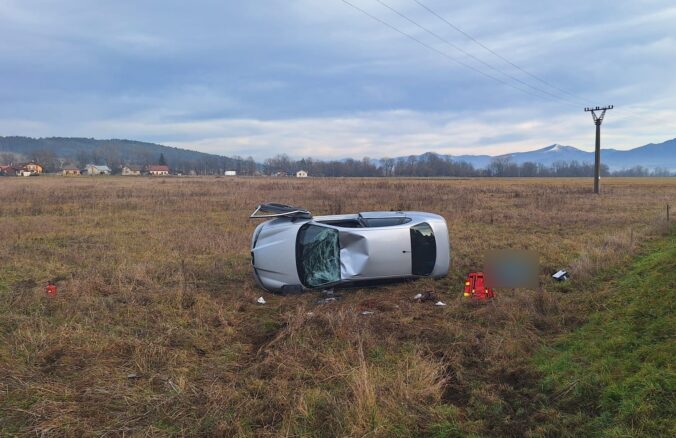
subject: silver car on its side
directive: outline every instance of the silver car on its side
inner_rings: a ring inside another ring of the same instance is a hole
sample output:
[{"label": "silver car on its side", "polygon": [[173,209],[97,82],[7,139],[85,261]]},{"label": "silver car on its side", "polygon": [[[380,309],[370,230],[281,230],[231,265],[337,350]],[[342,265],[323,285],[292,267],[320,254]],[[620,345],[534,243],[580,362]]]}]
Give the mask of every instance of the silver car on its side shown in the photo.
[{"label": "silver car on its side", "polygon": [[448,274],[450,259],[450,249],[447,225],[444,218],[432,213],[409,211],[387,211],[313,217],[307,210],[280,204],[261,204],[250,217],[271,219],[258,225],[252,236],[251,249],[252,264],[257,283],[269,292],[291,293],[313,288],[366,284],[376,281],[422,277],[440,278]]}]

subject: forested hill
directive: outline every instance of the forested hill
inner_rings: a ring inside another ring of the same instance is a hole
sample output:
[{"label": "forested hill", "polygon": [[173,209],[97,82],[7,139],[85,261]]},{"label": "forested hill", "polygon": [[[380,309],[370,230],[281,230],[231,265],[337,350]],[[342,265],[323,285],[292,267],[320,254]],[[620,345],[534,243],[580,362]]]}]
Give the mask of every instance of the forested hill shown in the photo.
[{"label": "forested hill", "polygon": [[14,136],[0,137],[0,153],[4,156],[5,160],[13,155],[19,160],[35,159],[49,168],[59,168],[64,162],[82,167],[89,163],[107,164],[114,169],[123,164],[149,164],[158,163],[160,155],[163,155],[167,163],[172,169],[188,172],[192,170],[201,173],[213,173],[225,170],[238,170],[244,174],[248,170],[255,169],[255,162],[251,159],[242,159],[238,157],[229,157],[144,142],[118,139],[100,140],[88,138],[64,138],[60,137],[36,138]]}]

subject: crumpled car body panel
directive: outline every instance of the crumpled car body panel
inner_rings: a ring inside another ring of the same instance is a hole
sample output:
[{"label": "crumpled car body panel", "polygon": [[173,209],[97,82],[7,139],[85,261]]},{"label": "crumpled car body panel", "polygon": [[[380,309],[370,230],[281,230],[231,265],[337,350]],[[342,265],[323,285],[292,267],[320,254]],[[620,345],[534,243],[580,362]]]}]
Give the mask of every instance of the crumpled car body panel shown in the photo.
[{"label": "crumpled car body panel", "polygon": [[343,280],[355,280],[387,278],[406,276],[411,276],[411,249],[409,228],[392,227],[392,229],[386,228],[370,228],[344,230],[340,231],[341,276]]}]

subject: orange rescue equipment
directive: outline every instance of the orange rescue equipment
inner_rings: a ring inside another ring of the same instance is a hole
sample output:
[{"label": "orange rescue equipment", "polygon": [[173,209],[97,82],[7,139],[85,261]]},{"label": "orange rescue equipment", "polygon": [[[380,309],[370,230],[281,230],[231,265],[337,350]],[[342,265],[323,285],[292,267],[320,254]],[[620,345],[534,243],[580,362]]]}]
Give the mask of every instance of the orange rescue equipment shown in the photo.
[{"label": "orange rescue equipment", "polygon": [[468,274],[468,276],[464,284],[464,296],[478,300],[483,300],[492,299],[494,296],[494,292],[492,288],[486,287],[485,283],[484,272],[473,272]]}]

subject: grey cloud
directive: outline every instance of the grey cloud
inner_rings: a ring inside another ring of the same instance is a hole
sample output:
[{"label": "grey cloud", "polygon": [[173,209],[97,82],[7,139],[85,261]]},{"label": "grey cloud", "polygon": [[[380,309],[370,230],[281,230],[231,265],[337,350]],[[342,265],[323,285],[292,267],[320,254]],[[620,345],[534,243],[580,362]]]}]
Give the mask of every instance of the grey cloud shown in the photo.
[{"label": "grey cloud", "polygon": [[[295,156],[310,155],[324,157],[396,155],[432,150],[457,154],[479,150],[494,153],[558,143],[588,147],[593,127],[581,109],[527,96],[454,64],[373,21],[336,0],[272,0],[263,2],[181,1],[118,2],[6,0],[0,4],[0,100],[0,128],[4,135],[79,135],[97,137],[125,137],[193,147],[218,153],[264,157],[284,150]],[[604,140],[619,148],[673,137],[676,81],[675,34],[673,27],[676,10],[670,1],[630,2],[543,1],[507,2],[492,0],[471,3],[423,0],[439,12],[529,70],[597,104],[614,103],[619,109],[609,115]],[[529,81],[528,77],[490,56],[409,0],[383,0],[474,54]],[[371,0],[354,2],[439,49],[451,50]],[[477,64],[460,54],[452,53],[467,62]]]}]

